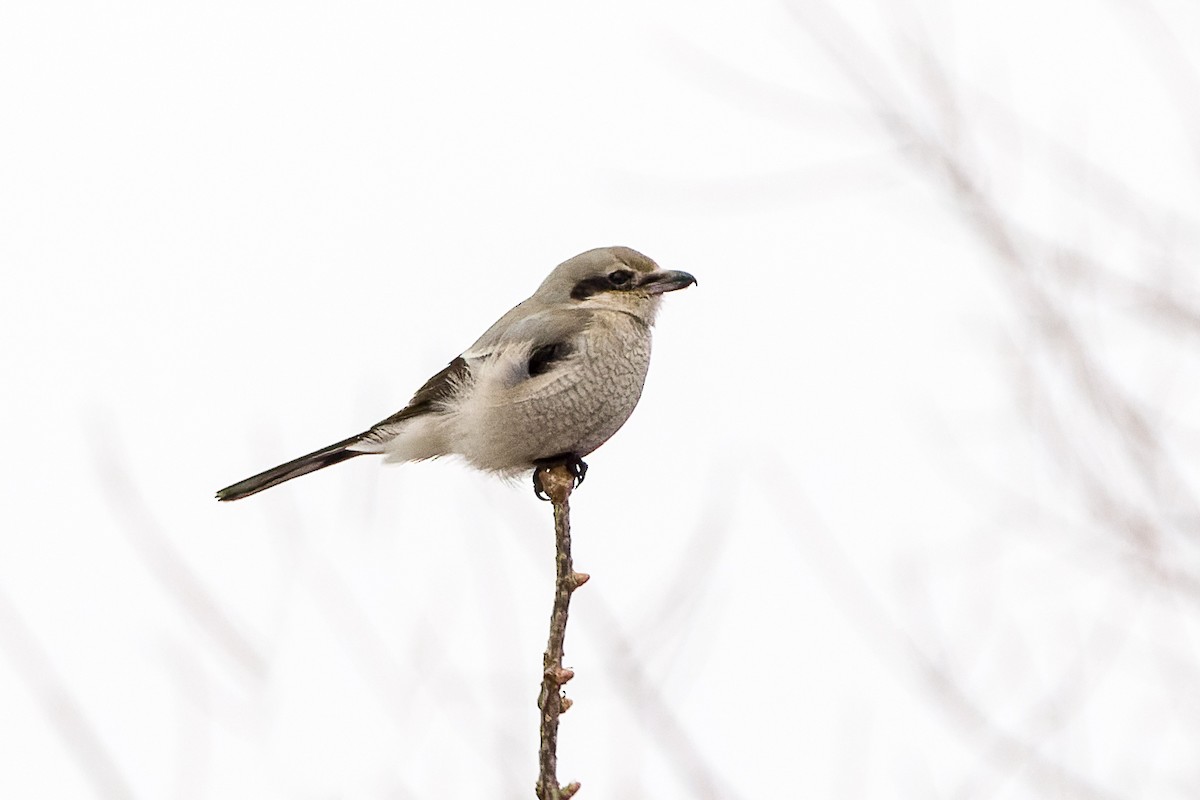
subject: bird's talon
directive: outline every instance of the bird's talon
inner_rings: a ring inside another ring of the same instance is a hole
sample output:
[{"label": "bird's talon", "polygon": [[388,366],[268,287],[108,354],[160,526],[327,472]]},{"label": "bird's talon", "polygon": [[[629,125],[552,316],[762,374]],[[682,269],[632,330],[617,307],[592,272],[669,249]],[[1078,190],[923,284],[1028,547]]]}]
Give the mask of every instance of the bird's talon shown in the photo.
[{"label": "bird's talon", "polygon": [[532,478],[535,495],[538,499],[545,501],[551,501],[550,497],[546,492],[541,478],[541,474],[543,467],[535,467]]},{"label": "bird's talon", "polygon": [[588,470],[588,465],[582,459],[576,458],[567,462],[565,465],[574,478],[574,488],[578,488],[584,481]]}]

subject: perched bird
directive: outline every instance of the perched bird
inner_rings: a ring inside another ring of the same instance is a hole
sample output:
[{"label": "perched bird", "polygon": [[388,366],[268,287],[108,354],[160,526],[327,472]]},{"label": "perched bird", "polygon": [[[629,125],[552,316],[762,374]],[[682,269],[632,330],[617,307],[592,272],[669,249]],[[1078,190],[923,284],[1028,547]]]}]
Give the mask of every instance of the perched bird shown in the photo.
[{"label": "perched bird", "polygon": [[609,439],[628,419],[639,400],[650,361],[652,325],[664,294],[697,283],[687,272],[661,270],[653,260],[627,246],[589,250],[558,265],[531,296],[499,319],[470,347],[417,391],[405,408],[361,433],[217,491],[218,501],[238,500],[302,475],[366,454],[381,454],[390,462],[414,461],[456,454],[476,468],[511,477],[533,468],[535,491],[543,497],[537,468],[566,464],[579,482],[587,472],[582,459]]}]

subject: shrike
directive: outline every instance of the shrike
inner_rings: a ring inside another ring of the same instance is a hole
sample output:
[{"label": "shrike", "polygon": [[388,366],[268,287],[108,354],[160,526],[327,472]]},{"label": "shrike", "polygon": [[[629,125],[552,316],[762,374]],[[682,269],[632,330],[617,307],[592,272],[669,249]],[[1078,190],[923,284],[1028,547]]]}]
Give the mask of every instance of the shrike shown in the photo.
[{"label": "shrike", "polygon": [[382,454],[388,462],[414,461],[455,454],[477,468],[511,477],[534,468],[534,488],[542,496],[536,468],[564,463],[581,482],[587,470],[582,459],[609,439],[628,419],[640,398],[651,355],[651,329],[663,294],[697,283],[687,272],[661,270],[653,260],[628,247],[590,249],[556,267],[532,295],[499,319],[469,348],[428,381],[415,394],[406,407],[366,431],[222,489],[216,495],[220,501],[238,500],[302,475],[363,455]]}]

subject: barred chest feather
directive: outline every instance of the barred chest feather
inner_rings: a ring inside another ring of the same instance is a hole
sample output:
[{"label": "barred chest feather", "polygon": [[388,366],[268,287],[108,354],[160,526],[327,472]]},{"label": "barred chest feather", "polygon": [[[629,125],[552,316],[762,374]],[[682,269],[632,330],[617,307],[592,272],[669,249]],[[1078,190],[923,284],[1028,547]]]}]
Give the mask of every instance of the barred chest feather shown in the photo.
[{"label": "barred chest feather", "polygon": [[553,363],[540,363],[534,353],[525,379],[504,392],[496,392],[486,407],[473,409],[484,413],[462,415],[463,426],[458,429],[459,453],[478,468],[512,474],[526,470],[538,459],[569,453],[582,457],[595,450],[617,432],[631,415],[640,398],[652,351],[650,329],[644,322],[624,313],[598,313],[589,328],[569,342],[569,354]]}]

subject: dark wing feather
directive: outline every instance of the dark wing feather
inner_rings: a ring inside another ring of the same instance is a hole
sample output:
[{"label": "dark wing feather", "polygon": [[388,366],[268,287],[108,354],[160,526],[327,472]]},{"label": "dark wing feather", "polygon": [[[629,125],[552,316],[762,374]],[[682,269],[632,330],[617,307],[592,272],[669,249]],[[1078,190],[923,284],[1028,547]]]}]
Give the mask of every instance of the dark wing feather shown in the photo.
[{"label": "dark wing feather", "polygon": [[402,410],[373,426],[373,430],[409,419],[432,411],[440,403],[448,399],[470,377],[470,369],[465,359],[459,355],[447,367],[429,379],[414,395],[408,404]]},{"label": "dark wing feather", "polygon": [[557,342],[539,347],[530,356],[527,367],[529,376],[534,377],[544,374],[550,370],[555,364],[564,360],[573,352],[573,348],[569,342]]}]

